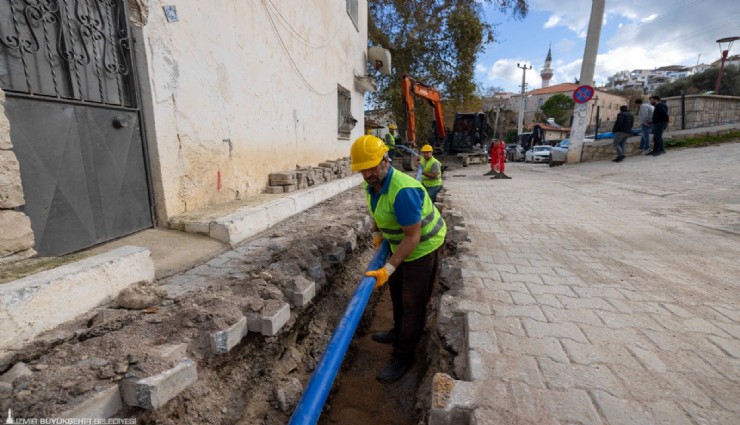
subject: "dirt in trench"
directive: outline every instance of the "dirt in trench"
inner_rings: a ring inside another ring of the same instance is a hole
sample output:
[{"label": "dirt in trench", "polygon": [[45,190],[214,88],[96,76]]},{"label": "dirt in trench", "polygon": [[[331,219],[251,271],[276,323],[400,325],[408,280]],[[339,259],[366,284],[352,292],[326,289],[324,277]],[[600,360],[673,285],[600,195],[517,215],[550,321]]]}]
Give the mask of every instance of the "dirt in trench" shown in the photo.
[{"label": "dirt in trench", "polygon": [[375,343],[371,338],[372,333],[389,330],[392,326],[392,308],[389,294],[387,289],[380,295],[380,300],[375,307],[375,314],[369,328],[361,330],[361,334],[356,334],[345,359],[345,366],[334,385],[334,393],[328,401],[326,410],[321,416],[319,424],[363,425],[373,423],[393,425],[406,425],[414,423],[415,394],[424,373],[424,362],[417,362],[398,382],[389,384],[379,382],[375,378],[376,374],[391,357],[392,345]]},{"label": "dirt in trench", "polygon": [[[219,274],[204,277],[202,287],[186,295],[146,310],[129,310],[108,306],[42,335],[33,343],[1,359],[7,366],[20,361],[29,366],[30,374],[16,379],[9,399],[0,400],[0,404],[9,404],[16,417],[54,417],[103,390],[119,384],[123,379],[148,377],[172,367],[177,360],[165,360],[153,354],[153,349],[169,344],[186,344],[186,356],[197,363],[198,381],[156,411],[127,407],[115,416],[123,418],[137,418],[139,424],[286,424],[372,256],[364,199],[358,189],[338,196],[290,219],[230,253],[238,262]],[[391,346],[375,343],[369,338],[372,332],[389,329],[391,325],[390,300],[387,290],[374,292],[321,419],[324,424],[386,423],[391,424],[412,424],[422,417],[425,393],[417,397],[420,388],[428,388],[429,364],[436,362],[433,330],[420,344],[415,366],[396,384],[381,384],[374,376],[390,357]],[[210,352],[210,333],[232,325],[240,317],[284,300],[285,276],[291,274],[307,276],[307,271],[319,265],[326,275],[317,281],[317,295],[307,307],[291,307],[291,318],[275,336],[269,337],[250,331],[241,343],[226,354],[216,356]],[[347,250],[347,258],[340,264],[327,263],[326,254],[349,244],[348,237],[354,231],[358,247]],[[435,329],[431,317],[427,328]]]}]

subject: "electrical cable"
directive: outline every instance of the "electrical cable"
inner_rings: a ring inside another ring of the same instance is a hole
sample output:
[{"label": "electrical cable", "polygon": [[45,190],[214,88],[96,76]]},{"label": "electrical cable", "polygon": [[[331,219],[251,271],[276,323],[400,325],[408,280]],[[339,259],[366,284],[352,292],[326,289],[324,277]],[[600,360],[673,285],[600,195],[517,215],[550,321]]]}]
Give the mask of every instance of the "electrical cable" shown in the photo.
[{"label": "electrical cable", "polygon": [[326,92],[322,92],[315,88],[313,86],[306,78],[301,71],[293,59],[284,42],[275,23],[269,8],[266,3],[266,0],[262,0],[261,2],[267,13],[268,18],[281,46],[293,68],[300,78],[308,87],[311,92],[320,96],[327,96],[336,93],[334,90]]}]

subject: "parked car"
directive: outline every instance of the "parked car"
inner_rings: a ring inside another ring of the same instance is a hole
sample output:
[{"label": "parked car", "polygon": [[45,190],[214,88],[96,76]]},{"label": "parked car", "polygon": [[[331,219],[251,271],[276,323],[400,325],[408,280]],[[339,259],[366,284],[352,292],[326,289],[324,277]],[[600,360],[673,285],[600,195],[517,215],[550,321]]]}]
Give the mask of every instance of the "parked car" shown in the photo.
[{"label": "parked car", "polygon": [[524,153],[523,149],[519,144],[515,143],[511,143],[506,145],[506,157],[507,161],[514,162],[524,161]]},{"label": "parked car", "polygon": [[552,146],[542,145],[538,145],[529,150],[525,154],[525,162],[533,162],[538,163],[545,162],[549,162],[552,149]]},{"label": "parked car", "polygon": [[561,165],[565,163],[567,159],[567,156],[570,143],[569,139],[563,139],[554,146],[551,151],[551,155],[549,163],[550,167]]}]

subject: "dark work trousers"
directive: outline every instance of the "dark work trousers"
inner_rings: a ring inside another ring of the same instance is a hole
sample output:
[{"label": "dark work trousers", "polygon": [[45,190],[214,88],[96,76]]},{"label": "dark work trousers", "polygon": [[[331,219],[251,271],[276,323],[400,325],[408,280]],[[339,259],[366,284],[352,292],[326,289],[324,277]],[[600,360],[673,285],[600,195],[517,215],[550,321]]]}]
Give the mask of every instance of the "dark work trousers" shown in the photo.
[{"label": "dark work trousers", "polygon": [[663,133],[666,129],[668,124],[666,121],[662,123],[653,123],[653,133],[654,135],[653,140],[654,144],[653,148],[653,152],[664,152],[665,150],[664,146]]},{"label": "dark work trousers", "polygon": [[415,348],[423,333],[426,319],[427,304],[431,296],[443,250],[443,246],[429,254],[415,260],[403,263],[389,278],[389,285],[393,309],[394,329],[398,337],[394,345],[393,356],[408,362],[413,360]]}]

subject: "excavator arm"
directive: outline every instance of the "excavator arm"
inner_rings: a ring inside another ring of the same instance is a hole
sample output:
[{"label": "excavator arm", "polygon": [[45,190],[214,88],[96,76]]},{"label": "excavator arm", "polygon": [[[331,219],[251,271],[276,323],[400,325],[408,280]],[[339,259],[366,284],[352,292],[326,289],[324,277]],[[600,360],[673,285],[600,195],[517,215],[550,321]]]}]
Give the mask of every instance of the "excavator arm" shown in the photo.
[{"label": "excavator arm", "polygon": [[445,130],[443,112],[440,93],[436,89],[413,80],[407,75],[403,75],[401,85],[401,93],[407,120],[407,140],[410,146],[416,146],[416,130],[414,96],[418,96],[428,101],[434,112],[436,124],[437,140],[444,140],[445,136]]}]

